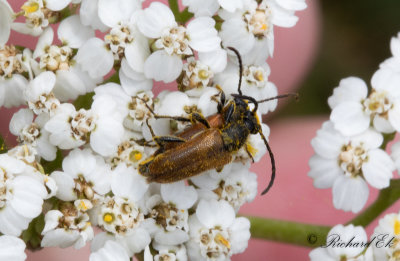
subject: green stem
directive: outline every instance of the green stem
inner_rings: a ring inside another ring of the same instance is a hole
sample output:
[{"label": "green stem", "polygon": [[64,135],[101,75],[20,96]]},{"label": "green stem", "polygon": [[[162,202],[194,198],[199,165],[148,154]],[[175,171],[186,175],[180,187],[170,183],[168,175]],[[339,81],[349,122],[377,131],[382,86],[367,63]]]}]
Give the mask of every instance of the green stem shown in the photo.
[{"label": "green stem", "polygon": [[248,217],[251,223],[251,234],[253,238],[257,238],[298,245],[300,246],[313,247],[324,245],[326,240],[326,237],[331,227],[327,226],[321,226],[310,224],[279,220],[256,217]]},{"label": "green stem", "polygon": [[[291,244],[308,247],[317,247],[325,244],[327,233],[333,227],[287,221],[264,218],[256,217],[248,217],[251,223],[251,233],[253,238],[257,238]],[[352,224],[356,226],[367,226],[374,220],[384,211],[388,208],[400,198],[400,179],[392,180],[389,187],[381,190],[378,197],[374,203],[346,224]]]},{"label": "green stem", "polygon": [[184,24],[191,19],[194,15],[194,14],[188,11],[188,8],[186,8],[181,12],[180,13],[178,1],[176,0],[168,0],[169,6],[175,17],[175,20],[179,23]]}]

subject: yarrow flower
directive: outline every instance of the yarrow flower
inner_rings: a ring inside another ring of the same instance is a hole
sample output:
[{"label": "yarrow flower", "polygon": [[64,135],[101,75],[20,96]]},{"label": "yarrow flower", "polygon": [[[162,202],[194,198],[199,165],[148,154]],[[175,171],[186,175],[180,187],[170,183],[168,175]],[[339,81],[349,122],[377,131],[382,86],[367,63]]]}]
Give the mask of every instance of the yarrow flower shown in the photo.
[{"label": "yarrow flower", "polygon": [[323,124],[322,128],[317,133],[317,135],[311,142],[316,154],[310,159],[309,164],[311,169],[308,175],[314,179],[314,185],[319,188],[332,188],[334,207],[348,211],[357,212],[361,210],[367,201],[369,193],[367,183],[376,188],[381,189],[389,186],[390,179],[392,178],[392,172],[395,167],[393,161],[386,152],[379,148],[383,142],[383,138],[381,134],[370,128],[358,136],[346,137],[334,129],[333,123],[328,121]]}]

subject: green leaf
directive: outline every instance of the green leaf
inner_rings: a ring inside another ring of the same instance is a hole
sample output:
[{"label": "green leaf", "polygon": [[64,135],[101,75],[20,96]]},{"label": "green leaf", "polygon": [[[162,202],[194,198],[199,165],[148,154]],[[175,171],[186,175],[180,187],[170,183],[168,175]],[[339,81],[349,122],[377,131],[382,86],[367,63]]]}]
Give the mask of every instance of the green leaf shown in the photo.
[{"label": "green leaf", "polygon": [[1,153],[5,153],[9,150],[8,149],[2,136],[0,134],[0,155]]},{"label": "green leaf", "polygon": [[45,173],[49,174],[58,169],[61,169],[62,165],[63,157],[62,153],[60,149],[57,150],[56,159],[52,161],[47,161],[43,159],[42,159],[40,163],[42,166],[45,172]]},{"label": "green leaf", "polygon": [[87,110],[91,108],[91,105],[93,101],[94,92],[91,92],[84,95],[79,96],[73,103],[76,109],[77,110],[82,109],[82,108]]}]

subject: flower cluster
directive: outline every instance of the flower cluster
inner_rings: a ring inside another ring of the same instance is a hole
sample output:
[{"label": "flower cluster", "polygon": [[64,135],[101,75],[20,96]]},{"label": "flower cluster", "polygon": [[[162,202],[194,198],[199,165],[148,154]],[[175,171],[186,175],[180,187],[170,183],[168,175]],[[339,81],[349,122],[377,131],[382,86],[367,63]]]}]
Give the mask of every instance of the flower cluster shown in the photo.
[{"label": "flower cluster", "polygon": [[400,91],[399,87],[400,81],[400,35],[391,39],[391,49],[393,56],[381,63],[379,69],[372,75],[370,92],[362,79],[355,77],[349,77],[340,81],[339,86],[335,88],[333,94],[328,100],[329,105],[332,110],[329,121],[325,122],[311,143],[315,151],[315,155],[309,161],[310,169],[309,176],[313,178],[315,187],[320,188],[332,188],[334,207],[346,211],[358,212],[364,207],[369,195],[368,185],[378,189],[382,189],[388,187],[393,176],[393,170],[399,170],[400,153],[399,155],[400,143],[396,143],[391,146],[391,155],[385,151],[386,145],[400,129]]},{"label": "flower cluster", "polygon": [[[265,60],[273,54],[273,26],[292,27],[298,22],[294,12],[307,8],[304,0],[257,0],[215,1],[183,0],[191,20],[176,19],[180,13],[173,13],[167,5],[156,1],[144,9],[140,0],[27,0],[15,14],[7,0],[0,0],[0,106],[9,107],[25,106],[12,116],[10,130],[17,138],[19,145],[0,156],[0,227],[1,255],[8,254],[14,260],[25,260],[25,243],[19,238],[39,240],[41,247],[74,247],[79,249],[91,241],[91,260],[128,260],[136,254],[143,253],[146,260],[230,260],[231,255],[245,251],[250,235],[250,222],[245,218],[235,216],[242,205],[253,200],[257,192],[257,176],[249,171],[250,161],[259,161],[266,152],[265,141],[269,134],[269,127],[257,121],[264,136],[250,134],[241,149],[232,152],[232,160],[221,169],[212,169],[186,182],[182,181],[166,184],[149,183],[139,170],[139,164],[161,150],[154,135],[173,135],[189,126],[180,118],[193,119],[193,115],[210,116],[217,113],[222,101],[238,93],[238,83],[242,80],[241,92],[257,101],[277,96],[277,87],[267,79],[271,71]],[[11,30],[38,37],[35,50],[7,44]],[[164,90],[156,96],[153,92],[153,81],[175,82],[179,90],[174,91]],[[277,100],[260,103],[257,117],[276,109]],[[37,236],[27,226],[40,227],[40,222],[45,223]],[[242,55],[239,65],[232,47]],[[93,226],[99,227],[103,232],[95,235]],[[175,118],[159,117],[155,115],[171,116]],[[52,24],[58,24],[56,32]]]},{"label": "flower cluster", "polygon": [[341,225],[337,225],[329,231],[325,245],[311,251],[309,255],[311,261],[324,260],[330,261],[331,260],[372,261],[393,261],[398,259],[400,251],[400,214],[392,213],[393,214],[388,214],[378,221],[379,223],[372,234],[369,239],[363,227],[350,225],[345,226]]}]

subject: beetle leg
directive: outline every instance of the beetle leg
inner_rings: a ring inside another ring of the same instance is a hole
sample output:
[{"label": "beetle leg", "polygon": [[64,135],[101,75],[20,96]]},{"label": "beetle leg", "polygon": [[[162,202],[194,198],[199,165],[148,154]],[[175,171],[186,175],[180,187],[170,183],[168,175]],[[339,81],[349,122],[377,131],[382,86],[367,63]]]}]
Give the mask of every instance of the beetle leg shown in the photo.
[{"label": "beetle leg", "polygon": [[226,123],[229,123],[231,119],[233,113],[235,109],[235,106],[232,102],[227,109],[226,114],[226,118],[224,119]]},{"label": "beetle leg", "polygon": [[157,145],[153,144],[149,144],[152,142],[153,142],[153,140],[151,141],[147,141],[143,139],[138,140],[134,139],[132,139],[134,142],[141,146],[150,147],[157,147]]},{"label": "beetle leg", "polygon": [[185,142],[186,140],[182,138],[174,136],[156,136],[153,129],[152,128],[148,121],[150,119],[146,119],[146,123],[149,128],[151,134],[154,141],[160,148],[164,148],[166,143],[173,142]]},{"label": "beetle leg", "polygon": [[207,120],[203,115],[199,113],[194,112],[190,114],[190,118],[192,123],[193,124],[197,122],[201,123],[202,124],[207,128],[210,128],[210,126]]}]

